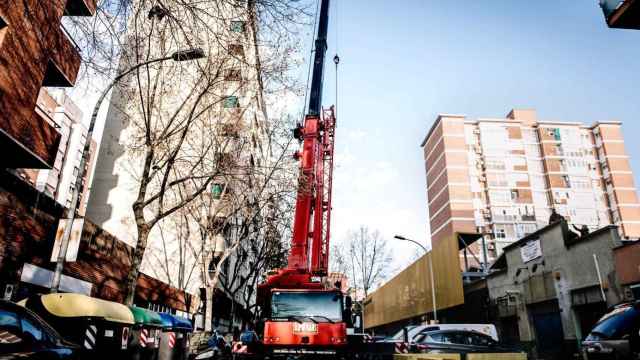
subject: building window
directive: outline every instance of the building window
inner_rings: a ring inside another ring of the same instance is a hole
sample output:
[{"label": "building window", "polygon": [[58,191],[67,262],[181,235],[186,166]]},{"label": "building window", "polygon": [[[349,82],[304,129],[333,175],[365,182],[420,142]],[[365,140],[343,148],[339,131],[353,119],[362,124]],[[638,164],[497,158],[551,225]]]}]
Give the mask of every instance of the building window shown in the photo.
[{"label": "building window", "polygon": [[213,199],[218,200],[220,199],[224,190],[224,184],[221,184],[217,183],[212,185],[212,195]]},{"label": "building window", "polygon": [[242,80],[241,71],[240,69],[227,69],[225,73],[225,80],[228,81],[240,81]]},{"label": "building window", "polygon": [[569,176],[565,175],[562,176],[562,177],[565,187],[570,188],[571,186],[571,184]]},{"label": "building window", "polygon": [[241,33],[245,31],[245,22],[243,21],[232,21],[230,27],[230,29],[232,32]]},{"label": "building window", "polygon": [[553,134],[554,138],[556,141],[560,141],[561,139],[560,130],[559,128],[555,128],[554,130],[553,128]]},{"label": "building window", "polygon": [[511,200],[515,200],[517,199],[519,194],[518,195],[518,190],[516,189],[512,190],[511,191]]},{"label": "building window", "polygon": [[242,45],[240,44],[231,44],[229,47],[229,53],[234,56],[240,57],[244,57],[244,50]]},{"label": "building window", "polygon": [[237,96],[229,96],[224,99],[223,104],[224,108],[238,108],[239,106],[239,101]]},{"label": "building window", "polygon": [[501,228],[496,228],[495,231],[495,235],[496,239],[505,239],[506,237],[505,229]]}]

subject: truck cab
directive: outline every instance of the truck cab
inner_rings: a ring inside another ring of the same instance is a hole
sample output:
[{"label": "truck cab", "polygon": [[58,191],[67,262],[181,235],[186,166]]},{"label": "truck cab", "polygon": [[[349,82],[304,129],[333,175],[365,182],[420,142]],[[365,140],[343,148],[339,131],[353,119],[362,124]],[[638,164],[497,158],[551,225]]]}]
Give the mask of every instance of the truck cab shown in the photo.
[{"label": "truck cab", "polygon": [[299,289],[272,289],[267,318],[264,324],[264,334],[263,343],[267,351],[274,354],[321,354],[333,356],[340,353],[347,345],[347,327],[350,322],[350,309],[345,308],[345,301],[342,294],[339,290]]}]

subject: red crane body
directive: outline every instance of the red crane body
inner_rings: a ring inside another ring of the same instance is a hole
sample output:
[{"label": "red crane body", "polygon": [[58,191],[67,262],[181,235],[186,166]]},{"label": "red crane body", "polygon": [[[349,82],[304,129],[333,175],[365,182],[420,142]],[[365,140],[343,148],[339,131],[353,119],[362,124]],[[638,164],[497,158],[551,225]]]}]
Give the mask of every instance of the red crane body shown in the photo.
[{"label": "red crane body", "polygon": [[332,182],[336,120],[334,107],[322,109],[322,89],[328,22],[329,0],[321,0],[318,34],[315,44],[315,55],[309,102],[309,111],[304,120],[294,131],[294,136],[302,142],[301,150],[294,155],[300,162],[300,167],[291,246],[287,267],[271,272],[264,283],[258,286],[258,301],[266,315],[263,343],[266,350],[273,353],[292,352],[315,352],[321,354],[335,354],[343,352],[347,342],[346,328],[350,322],[350,300],[345,307],[343,294],[335,286],[326,284],[325,278],[328,271]]},{"label": "red crane body", "polygon": [[[264,334],[263,343],[266,349],[275,349],[293,351],[318,351],[324,354],[333,354],[346,346],[347,338],[346,334],[348,321],[344,318],[343,294],[335,287],[326,283],[324,278],[327,274],[330,237],[331,194],[334,152],[335,128],[336,121],[334,107],[322,111],[322,116],[307,115],[304,126],[297,129],[298,137],[302,139],[302,150],[295,156],[301,160],[295,212],[292,243],[287,267],[271,273],[258,288],[258,301],[269,315],[264,324]],[[296,299],[291,302],[276,300],[278,296],[288,296]],[[298,312],[278,311],[278,306],[283,309],[298,307]]]}]

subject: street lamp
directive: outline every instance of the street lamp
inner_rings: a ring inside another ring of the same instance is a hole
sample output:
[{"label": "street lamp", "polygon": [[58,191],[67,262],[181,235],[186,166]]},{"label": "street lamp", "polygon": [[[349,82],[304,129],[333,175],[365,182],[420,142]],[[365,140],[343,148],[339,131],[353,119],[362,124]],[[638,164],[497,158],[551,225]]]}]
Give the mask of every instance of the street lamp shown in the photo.
[{"label": "street lamp", "polygon": [[[438,321],[437,314],[436,294],[435,289],[434,275],[432,262],[432,258],[430,255],[429,259],[429,265],[430,279],[432,296],[433,314],[435,323]],[[418,242],[400,235],[395,235],[394,238],[400,240],[407,241],[415,244],[419,246],[426,253],[424,254],[430,253],[425,246]]]},{"label": "street lamp", "polygon": [[141,67],[155,63],[169,60],[178,61],[189,61],[203,58],[206,56],[204,52],[201,48],[191,48],[185,50],[177,51],[169,56],[154,59],[139,63],[124,71],[118,74],[101,94],[93,110],[83,150],[79,167],[79,172],[76,179],[68,215],[68,220],[60,244],[60,250],[58,254],[55,271],[51,285],[51,292],[58,292],[69,243],[73,223],[75,219],[76,209],[78,204],[80,188],[82,187],[82,181],[85,176],[88,169],[86,169],[92,137],[99,110],[107,95],[116,84],[126,76]]}]

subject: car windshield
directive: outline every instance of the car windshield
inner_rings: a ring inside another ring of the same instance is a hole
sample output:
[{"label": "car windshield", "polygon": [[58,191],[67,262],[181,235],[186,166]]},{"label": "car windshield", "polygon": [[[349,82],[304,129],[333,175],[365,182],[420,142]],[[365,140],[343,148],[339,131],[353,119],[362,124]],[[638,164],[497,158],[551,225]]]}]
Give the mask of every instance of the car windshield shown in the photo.
[{"label": "car windshield", "polygon": [[633,326],[640,322],[640,312],[632,306],[628,306],[620,308],[614,310],[602,318],[593,329],[590,336],[594,335],[600,337],[607,339],[616,339],[620,338],[627,333],[632,330]]},{"label": "car windshield", "polygon": [[271,314],[273,318],[291,319],[300,318],[301,321],[306,321],[307,318],[312,318],[312,320],[320,322],[327,321],[342,321],[342,297],[338,294],[334,292],[313,292],[309,293],[295,292],[273,292],[272,299]]}]

